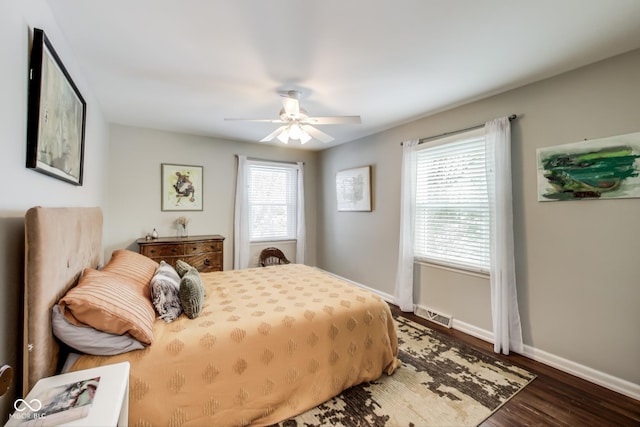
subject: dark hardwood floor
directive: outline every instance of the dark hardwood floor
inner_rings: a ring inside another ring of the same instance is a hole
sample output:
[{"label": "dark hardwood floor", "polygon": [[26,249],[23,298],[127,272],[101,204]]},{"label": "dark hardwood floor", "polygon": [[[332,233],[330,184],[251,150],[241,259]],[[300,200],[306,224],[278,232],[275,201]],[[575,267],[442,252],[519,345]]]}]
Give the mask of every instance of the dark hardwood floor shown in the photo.
[{"label": "dark hardwood floor", "polygon": [[508,356],[494,353],[492,344],[456,330],[443,327],[409,313],[402,313],[396,306],[391,305],[392,312],[406,317],[421,324],[460,340],[482,352],[507,361],[536,374],[537,378],[522,390],[482,424],[483,427],[544,426],[617,426],[640,426],[640,401],[615,392],[520,355],[513,353]]}]

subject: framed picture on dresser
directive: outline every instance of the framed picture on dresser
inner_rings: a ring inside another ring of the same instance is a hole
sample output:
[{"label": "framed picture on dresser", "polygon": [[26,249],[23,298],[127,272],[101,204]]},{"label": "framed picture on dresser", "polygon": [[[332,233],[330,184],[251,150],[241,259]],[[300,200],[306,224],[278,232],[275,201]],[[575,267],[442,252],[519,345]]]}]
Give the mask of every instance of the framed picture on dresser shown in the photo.
[{"label": "framed picture on dresser", "polygon": [[170,164],[163,163],[161,166],[161,211],[203,211],[203,166],[197,166]]}]

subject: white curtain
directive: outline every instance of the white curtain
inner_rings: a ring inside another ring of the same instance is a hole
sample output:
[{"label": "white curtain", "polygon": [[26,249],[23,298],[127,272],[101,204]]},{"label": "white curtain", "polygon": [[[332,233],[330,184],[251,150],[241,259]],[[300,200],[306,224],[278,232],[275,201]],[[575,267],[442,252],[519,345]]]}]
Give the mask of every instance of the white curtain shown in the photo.
[{"label": "white curtain", "polygon": [[250,238],[249,217],[248,200],[247,157],[244,155],[238,155],[238,162],[237,180],[235,206],[234,235],[234,269],[244,269],[249,267],[250,257]]},{"label": "white curtain", "polygon": [[416,186],[416,155],[415,148],[418,144],[418,140],[403,141],[403,148],[401,174],[401,192],[399,248],[395,293],[396,303],[402,311],[409,312],[414,311],[413,278],[414,256],[413,250],[414,240],[415,214]]},{"label": "white curtain", "polygon": [[507,117],[491,120],[485,124],[486,154],[486,165],[489,200],[491,215],[491,234],[490,245],[491,259],[490,278],[492,318],[494,337],[494,351],[498,353],[509,354],[509,349],[521,353],[523,349],[521,326],[518,308],[515,271],[512,195],[511,156],[511,138],[510,123]]},{"label": "white curtain", "polygon": [[297,211],[296,252],[296,263],[301,264],[305,264],[306,244],[306,236],[304,191],[304,162],[297,162],[298,170],[298,181],[297,204]]}]

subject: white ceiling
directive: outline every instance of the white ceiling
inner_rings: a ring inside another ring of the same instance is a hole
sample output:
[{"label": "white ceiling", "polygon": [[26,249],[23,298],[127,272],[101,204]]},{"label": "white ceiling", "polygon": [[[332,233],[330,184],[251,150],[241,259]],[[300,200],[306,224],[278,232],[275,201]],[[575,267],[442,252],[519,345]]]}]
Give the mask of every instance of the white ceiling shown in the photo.
[{"label": "white ceiling", "polygon": [[361,125],[327,125],[319,128],[336,138],[329,145],[313,140],[301,148],[320,149],[356,139],[454,106],[526,84],[640,47],[640,0],[283,0],[115,0],[107,1],[49,0],[50,7],[106,118],[110,122],[238,140],[256,142],[276,128],[277,124],[225,122],[224,117],[277,118],[282,104],[278,92],[294,89],[302,91],[300,103],[312,116],[361,115]]}]

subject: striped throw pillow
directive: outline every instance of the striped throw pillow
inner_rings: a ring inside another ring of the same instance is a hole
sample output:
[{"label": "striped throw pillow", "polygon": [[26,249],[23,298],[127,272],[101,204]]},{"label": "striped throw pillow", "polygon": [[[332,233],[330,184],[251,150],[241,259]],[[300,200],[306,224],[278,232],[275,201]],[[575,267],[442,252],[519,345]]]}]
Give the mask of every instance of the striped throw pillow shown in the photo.
[{"label": "striped throw pillow", "polygon": [[157,262],[143,255],[132,251],[121,249],[113,252],[111,259],[103,269],[103,271],[107,271],[113,273],[129,278],[145,289],[146,298],[150,298],[148,287],[151,279],[159,265]]},{"label": "striped throw pillow", "polygon": [[148,292],[148,286],[142,287],[132,279],[104,270],[85,269],[78,285],[70,289],[67,293],[59,302],[60,308],[66,319],[78,326],[87,325],[104,332],[121,335],[128,333],[142,343],[151,344],[153,340],[153,326],[155,319],[155,314],[153,306],[148,296],[144,296],[144,289]]}]

